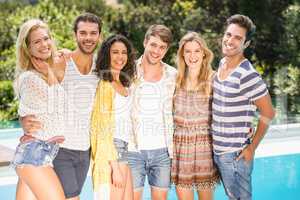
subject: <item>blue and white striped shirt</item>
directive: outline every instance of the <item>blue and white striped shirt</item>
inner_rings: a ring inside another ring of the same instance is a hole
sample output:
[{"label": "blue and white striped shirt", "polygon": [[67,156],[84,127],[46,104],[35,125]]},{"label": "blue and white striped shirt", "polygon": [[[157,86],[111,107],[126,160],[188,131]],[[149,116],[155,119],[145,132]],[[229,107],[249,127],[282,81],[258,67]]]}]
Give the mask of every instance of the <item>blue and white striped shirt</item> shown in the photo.
[{"label": "blue and white striped shirt", "polygon": [[[235,152],[241,150],[246,146],[248,141],[251,136],[250,129],[251,131],[252,124],[256,109],[256,107],[252,102],[266,95],[268,92],[266,85],[258,73],[247,59],[245,59],[240,63],[238,67],[231,72],[225,80],[220,80],[219,76],[220,68],[214,79],[213,84],[213,93],[212,112],[213,114],[212,127],[213,145],[214,153],[221,154]],[[221,67],[224,60],[221,60],[220,65]]]}]

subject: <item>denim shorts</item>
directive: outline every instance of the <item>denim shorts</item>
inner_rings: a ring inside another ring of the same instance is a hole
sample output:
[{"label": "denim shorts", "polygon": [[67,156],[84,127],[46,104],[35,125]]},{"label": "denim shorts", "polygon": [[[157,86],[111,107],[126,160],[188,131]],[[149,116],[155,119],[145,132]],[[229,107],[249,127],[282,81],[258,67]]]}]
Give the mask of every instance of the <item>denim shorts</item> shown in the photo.
[{"label": "denim shorts", "polygon": [[251,200],[252,196],[251,175],[253,168],[253,161],[247,162],[242,158],[237,161],[236,159],[240,153],[240,151],[237,152],[224,154],[220,155],[214,155],[214,160],[216,164],[221,175],[221,177],[224,187],[226,193],[230,200]]},{"label": "denim shorts", "polygon": [[154,187],[158,187],[164,189],[168,189],[170,185],[170,160],[167,148],[161,148],[163,149],[149,150],[141,150],[138,152],[128,151],[128,160],[132,173],[134,188],[136,190],[142,189],[144,186],[145,178],[147,175],[149,185]]},{"label": "denim shorts", "polygon": [[56,156],[59,149],[59,145],[55,143],[36,139],[35,140],[23,143],[21,143],[17,146],[14,157],[11,163],[11,166],[15,168],[15,167],[24,165],[45,166],[53,166],[52,162]]},{"label": "denim shorts", "polygon": [[128,143],[123,140],[116,138],[114,138],[114,144],[118,154],[118,160],[116,161],[126,164],[128,164],[127,153],[128,155]]}]

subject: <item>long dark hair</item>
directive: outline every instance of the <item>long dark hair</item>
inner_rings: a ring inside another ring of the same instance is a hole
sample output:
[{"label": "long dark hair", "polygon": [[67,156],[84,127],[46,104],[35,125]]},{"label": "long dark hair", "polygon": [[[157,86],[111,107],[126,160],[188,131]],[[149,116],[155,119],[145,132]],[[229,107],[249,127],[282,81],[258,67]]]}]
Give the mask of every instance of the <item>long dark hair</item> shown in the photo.
[{"label": "long dark hair", "polygon": [[127,53],[128,57],[126,65],[123,67],[120,73],[120,77],[119,77],[121,84],[125,87],[129,87],[133,80],[136,76],[135,57],[135,52],[131,43],[127,38],[122,35],[116,34],[118,35],[113,35],[106,39],[102,44],[97,54],[96,67],[96,72],[100,79],[103,80],[111,82],[113,81],[113,78],[111,70],[111,65],[110,50],[112,45],[116,42],[121,42],[125,45],[127,49]]}]

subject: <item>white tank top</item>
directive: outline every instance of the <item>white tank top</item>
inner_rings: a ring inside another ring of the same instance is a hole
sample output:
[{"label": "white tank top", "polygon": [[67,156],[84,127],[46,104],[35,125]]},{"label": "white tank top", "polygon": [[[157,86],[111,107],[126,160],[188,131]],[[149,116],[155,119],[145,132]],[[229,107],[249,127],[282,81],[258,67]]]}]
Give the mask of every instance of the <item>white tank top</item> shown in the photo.
[{"label": "white tank top", "polygon": [[116,91],[114,100],[115,106],[115,131],[114,138],[120,139],[126,142],[129,142],[129,138],[132,133],[132,128],[131,115],[130,117],[132,104],[132,99],[130,94],[126,97],[121,95],[117,92]]},{"label": "white tank top", "polygon": [[90,125],[90,120],[97,84],[99,79],[94,71],[95,67],[95,63],[93,63],[91,70],[88,74],[84,75],[80,73],[74,61],[71,59],[67,64],[65,73],[63,81],[61,83],[64,89],[67,96],[67,100],[64,106],[65,113],[64,111],[65,136],[65,140],[61,147],[62,147],[74,150],[88,150],[90,146],[90,137],[89,133]]}]

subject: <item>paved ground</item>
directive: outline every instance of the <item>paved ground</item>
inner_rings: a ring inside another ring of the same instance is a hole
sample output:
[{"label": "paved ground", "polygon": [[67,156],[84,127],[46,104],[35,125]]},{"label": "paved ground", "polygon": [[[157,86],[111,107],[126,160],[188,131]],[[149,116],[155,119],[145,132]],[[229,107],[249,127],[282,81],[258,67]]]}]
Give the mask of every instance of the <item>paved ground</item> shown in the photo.
[{"label": "paved ground", "polygon": [[9,165],[9,164],[12,159],[14,152],[14,150],[9,148],[2,145],[0,145],[0,166],[5,166]]}]

